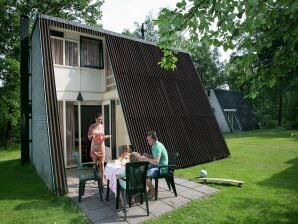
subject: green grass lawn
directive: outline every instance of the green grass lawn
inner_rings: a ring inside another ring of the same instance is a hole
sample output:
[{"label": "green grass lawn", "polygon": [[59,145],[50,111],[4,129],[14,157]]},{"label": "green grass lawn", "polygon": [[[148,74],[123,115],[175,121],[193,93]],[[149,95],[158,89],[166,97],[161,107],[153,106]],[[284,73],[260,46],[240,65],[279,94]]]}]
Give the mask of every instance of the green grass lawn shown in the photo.
[{"label": "green grass lawn", "polygon": [[20,159],[20,154],[19,147],[16,147],[9,150],[0,150],[0,224],[16,224],[23,223],[30,224],[34,223],[38,224],[73,223],[88,223],[84,215],[70,199],[66,197],[57,197],[53,196],[36,172],[33,165],[21,166]]},{"label": "green grass lawn", "polygon": [[[220,189],[220,191],[207,199],[194,201],[184,207],[167,214],[160,218],[148,221],[145,223],[221,223],[225,224],[236,223],[276,224],[281,223],[298,223],[298,131],[292,131],[281,129],[261,130],[250,132],[226,134],[225,138],[232,156],[226,159],[189,168],[177,170],[175,174],[197,182],[199,170],[204,169],[208,171],[208,177],[215,177],[237,179],[245,182],[242,188],[224,185],[210,185]],[[10,150],[0,150],[0,223],[85,223],[89,223],[71,200],[65,197],[53,197],[35,171],[32,165],[20,166],[20,153],[17,147]]]},{"label": "green grass lawn", "polygon": [[197,182],[199,170],[204,169],[208,171],[208,177],[228,178],[240,180],[245,182],[242,188],[233,186],[211,185],[221,190],[218,193],[206,199],[192,202],[185,207],[177,210],[158,219],[152,223],[220,223],[229,224],[233,223],[237,224],[242,223],[268,224],[283,223],[298,223],[298,132],[279,129],[273,130],[261,130],[250,132],[226,134],[225,138],[231,154],[230,158],[189,168],[179,170],[175,174]]}]

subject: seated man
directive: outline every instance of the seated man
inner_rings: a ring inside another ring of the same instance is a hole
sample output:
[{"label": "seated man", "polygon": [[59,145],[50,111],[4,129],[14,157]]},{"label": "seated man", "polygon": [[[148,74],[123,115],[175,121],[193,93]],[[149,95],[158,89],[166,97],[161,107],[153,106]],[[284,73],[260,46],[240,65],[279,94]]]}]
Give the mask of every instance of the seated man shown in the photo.
[{"label": "seated man", "polygon": [[147,174],[148,178],[146,183],[148,188],[149,188],[148,193],[148,198],[152,198],[154,195],[154,188],[152,182],[152,178],[156,177],[158,170],[157,166],[162,165],[168,165],[168,154],[166,149],[164,145],[158,141],[158,139],[155,131],[151,131],[147,133],[147,139],[148,143],[151,147],[152,157],[148,155],[144,154],[144,155],[140,157],[140,160],[148,161],[150,163]]}]

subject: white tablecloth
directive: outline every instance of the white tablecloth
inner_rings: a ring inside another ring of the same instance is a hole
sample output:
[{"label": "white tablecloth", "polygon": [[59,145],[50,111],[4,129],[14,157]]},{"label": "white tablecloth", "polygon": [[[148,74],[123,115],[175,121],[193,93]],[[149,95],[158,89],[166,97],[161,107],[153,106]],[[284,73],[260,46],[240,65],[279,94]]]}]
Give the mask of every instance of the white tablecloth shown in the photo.
[{"label": "white tablecloth", "polygon": [[116,196],[117,186],[117,179],[116,175],[117,175],[121,174],[125,172],[125,165],[123,165],[118,161],[117,160],[113,163],[107,163],[107,164],[104,171],[106,177],[109,181],[109,187],[115,194]]}]

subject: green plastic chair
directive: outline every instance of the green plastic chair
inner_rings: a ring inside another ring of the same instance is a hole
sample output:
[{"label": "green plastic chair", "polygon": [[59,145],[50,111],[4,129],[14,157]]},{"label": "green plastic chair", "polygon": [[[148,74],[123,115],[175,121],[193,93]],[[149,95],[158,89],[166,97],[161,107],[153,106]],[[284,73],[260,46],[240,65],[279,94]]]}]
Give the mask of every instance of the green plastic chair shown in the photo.
[{"label": "green plastic chair", "polygon": [[86,182],[89,181],[96,181],[98,186],[100,198],[102,202],[103,199],[102,197],[103,189],[102,182],[102,178],[99,173],[98,170],[97,164],[95,164],[92,162],[81,163],[80,161],[80,157],[78,152],[74,152],[74,154],[73,155],[76,162],[78,175],[79,177],[79,191],[78,202],[81,202],[81,199],[84,194]]},{"label": "green plastic chair", "polygon": [[[107,178],[107,182],[106,197],[106,201],[109,201],[110,187],[110,182]],[[126,145],[122,145],[118,147],[118,148],[119,156],[125,147],[126,149]],[[134,146],[132,145],[127,145],[130,147],[131,151],[134,151]]]},{"label": "green plastic chair", "polygon": [[174,193],[177,198],[177,195],[174,178],[174,173],[175,169],[177,166],[178,153],[176,152],[173,153],[169,154],[168,161],[168,165],[158,166],[158,170],[157,175],[154,179],[155,181],[155,200],[157,200],[158,196],[158,180],[162,178],[164,178],[165,179],[169,189],[170,191],[172,186],[172,188]]},{"label": "green plastic chair", "polygon": [[123,188],[120,184],[118,179],[117,182],[117,190],[116,205],[116,209],[120,208],[119,207],[119,203],[120,193],[121,190],[123,193],[123,202],[124,204],[123,211],[125,215],[125,220],[126,222],[127,215],[126,202],[128,198],[129,200],[129,206],[131,206],[130,200],[133,194],[134,195],[140,195],[140,203],[143,204],[143,202],[144,198],[146,203],[147,214],[149,217],[149,210],[147,194],[146,185],[147,172],[149,163],[146,161],[138,161],[134,162],[131,162],[126,164],[126,188]]}]

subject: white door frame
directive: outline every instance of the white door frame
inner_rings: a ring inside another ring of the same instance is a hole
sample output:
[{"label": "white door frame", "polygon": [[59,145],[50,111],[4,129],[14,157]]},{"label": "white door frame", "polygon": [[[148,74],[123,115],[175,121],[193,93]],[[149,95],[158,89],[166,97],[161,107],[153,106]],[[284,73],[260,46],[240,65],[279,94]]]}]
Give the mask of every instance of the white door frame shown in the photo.
[{"label": "white door frame", "polygon": [[[109,124],[104,123],[105,126],[108,125],[110,132],[111,130],[111,100],[105,100],[107,101],[103,101],[102,104],[102,111],[103,119],[104,119],[106,115],[105,112],[105,108],[104,106],[108,105],[109,107],[109,113],[108,111],[109,115],[108,113],[109,119]],[[108,139],[109,141],[111,147],[111,138]],[[110,135],[112,133],[105,133],[106,135]]]}]

